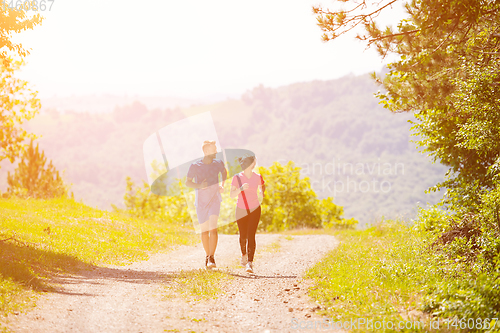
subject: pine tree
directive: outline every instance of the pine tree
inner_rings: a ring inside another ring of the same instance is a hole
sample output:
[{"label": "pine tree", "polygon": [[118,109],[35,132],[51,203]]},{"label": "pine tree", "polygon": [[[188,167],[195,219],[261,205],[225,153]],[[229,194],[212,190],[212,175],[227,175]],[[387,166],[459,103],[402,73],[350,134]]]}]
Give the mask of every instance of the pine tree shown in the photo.
[{"label": "pine tree", "polygon": [[58,171],[57,171],[50,160],[47,166],[47,159],[43,151],[39,151],[38,142],[35,148],[32,139],[29,146],[24,153],[13,175],[11,175],[9,171],[7,180],[8,184],[7,194],[12,195],[16,195],[21,197],[42,198],[52,198],[68,195],[68,187],[64,183]]},{"label": "pine tree", "polygon": [[432,190],[448,189],[443,202],[451,205],[455,211],[462,205],[477,213],[483,191],[496,190],[500,173],[500,146],[498,138],[500,131],[500,63],[498,59],[500,52],[500,1],[460,0],[412,0],[405,3],[406,14],[400,17],[397,27],[379,28],[376,21],[378,14],[396,4],[399,0],[384,0],[369,6],[364,0],[337,0],[346,7],[333,11],[317,6],[313,8],[326,41],[337,38],[358,26],[366,28],[357,37],[369,46],[373,45],[383,57],[390,54],[398,59],[388,65],[389,71],[383,78],[373,75],[386,91],[376,93],[384,106],[393,112],[413,112],[417,120],[412,122],[418,145],[423,147],[422,151],[450,168],[445,181],[436,185]]}]

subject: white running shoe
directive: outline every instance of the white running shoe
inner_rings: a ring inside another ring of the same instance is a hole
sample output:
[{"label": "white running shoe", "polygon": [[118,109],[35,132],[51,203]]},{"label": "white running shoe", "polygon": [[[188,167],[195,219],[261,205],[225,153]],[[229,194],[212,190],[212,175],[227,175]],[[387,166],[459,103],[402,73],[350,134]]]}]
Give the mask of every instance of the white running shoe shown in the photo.
[{"label": "white running shoe", "polygon": [[248,254],[244,254],[246,255],[242,255],[241,264],[244,268],[248,262]]},{"label": "white running shoe", "polygon": [[216,264],[213,256],[209,256],[208,260],[207,269],[211,269],[216,268]]},{"label": "white running shoe", "polygon": [[247,273],[253,273],[253,266],[252,262],[247,262],[246,267],[246,269],[245,269]]}]

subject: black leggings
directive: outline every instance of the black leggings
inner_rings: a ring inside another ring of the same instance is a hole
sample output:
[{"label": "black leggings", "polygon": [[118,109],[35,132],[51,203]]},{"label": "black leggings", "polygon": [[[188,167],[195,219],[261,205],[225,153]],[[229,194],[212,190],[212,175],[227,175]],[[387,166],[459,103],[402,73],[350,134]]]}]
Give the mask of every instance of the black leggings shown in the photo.
[{"label": "black leggings", "polygon": [[260,219],[261,213],[261,208],[260,206],[249,214],[247,213],[246,209],[236,208],[236,213],[237,223],[239,231],[240,237],[239,239],[241,250],[242,255],[248,253],[248,261],[253,261],[256,245],[255,236]]}]

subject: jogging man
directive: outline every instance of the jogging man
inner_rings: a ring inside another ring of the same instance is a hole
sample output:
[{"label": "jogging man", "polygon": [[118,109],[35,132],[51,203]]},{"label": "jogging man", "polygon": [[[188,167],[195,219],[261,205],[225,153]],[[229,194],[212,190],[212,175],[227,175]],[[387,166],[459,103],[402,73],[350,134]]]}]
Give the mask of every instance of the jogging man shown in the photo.
[{"label": "jogging man", "polygon": [[[222,199],[221,195],[224,191],[224,184],[227,178],[227,171],[222,160],[215,159],[217,150],[215,141],[204,141],[202,146],[204,158],[192,164],[189,169],[187,175],[186,186],[195,189],[196,194],[195,203],[198,220],[201,230],[201,238],[204,249],[206,253],[205,266],[209,269],[216,267],[214,256],[218,241],[217,224],[220,211],[220,206]],[[219,182],[219,174],[221,175],[222,185]]]}]

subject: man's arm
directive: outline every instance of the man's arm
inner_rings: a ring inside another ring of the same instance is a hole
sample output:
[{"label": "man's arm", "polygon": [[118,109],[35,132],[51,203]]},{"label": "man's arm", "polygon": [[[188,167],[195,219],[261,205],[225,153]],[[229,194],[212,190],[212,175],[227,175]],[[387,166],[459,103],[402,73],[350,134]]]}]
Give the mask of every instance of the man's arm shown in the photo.
[{"label": "man's arm", "polygon": [[222,187],[224,188],[225,181],[227,180],[227,170],[222,162],[222,168],[221,172],[222,180]]},{"label": "man's arm", "polygon": [[193,178],[187,178],[186,181],[186,186],[192,188],[196,189],[205,188],[207,187],[207,184],[206,179],[200,184],[193,182]]},{"label": "man's arm", "polygon": [[187,187],[193,188],[196,189],[198,188],[198,184],[197,184],[192,181],[194,179],[192,178],[186,178],[186,183],[185,183]]}]

